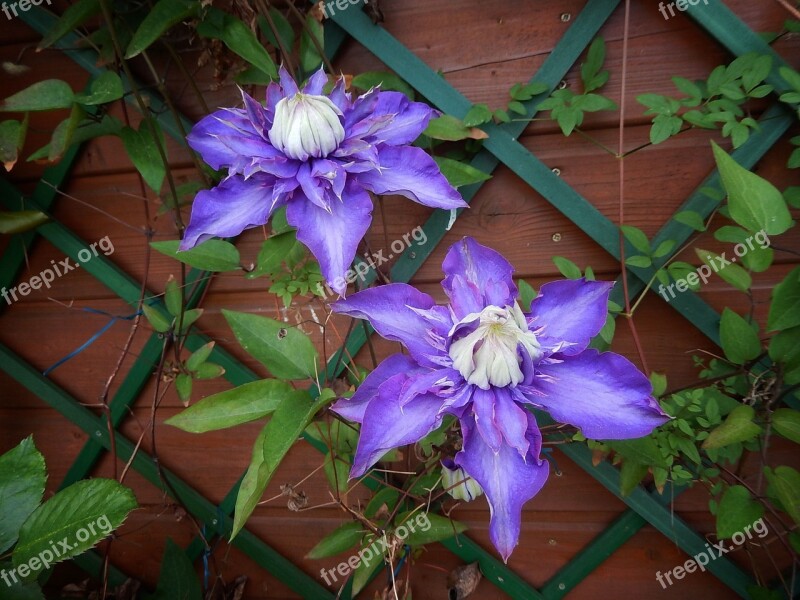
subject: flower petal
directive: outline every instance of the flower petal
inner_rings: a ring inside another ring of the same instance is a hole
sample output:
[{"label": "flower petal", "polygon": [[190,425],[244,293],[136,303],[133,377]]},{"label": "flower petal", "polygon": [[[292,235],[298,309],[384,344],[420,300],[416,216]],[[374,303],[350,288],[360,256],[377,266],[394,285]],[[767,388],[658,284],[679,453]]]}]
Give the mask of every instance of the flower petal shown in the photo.
[{"label": "flower petal", "polygon": [[517,295],[517,289],[512,277],[514,270],[510,263],[499,253],[480,244],[470,237],[466,237],[451,246],[443,262],[442,268],[445,275],[442,285],[450,300],[457,317],[461,319],[474,312],[479,312],[488,305],[494,305],[502,308],[513,303]]},{"label": "flower petal", "polygon": [[284,97],[292,96],[298,93],[299,89],[294,79],[285,68],[282,64],[279,70],[279,78]]},{"label": "flower petal", "polygon": [[252,144],[255,149],[263,150],[261,144],[265,142],[258,133],[244,111],[240,109],[224,109],[215,112],[201,119],[192,129],[186,138],[190,147],[200,154],[204,161],[214,169],[219,169],[236,163],[242,158],[230,146],[219,139],[220,136],[240,138],[242,145]]},{"label": "flower petal", "polygon": [[423,149],[414,147],[404,147],[384,146],[379,148],[380,170],[362,173],[357,175],[359,181],[368,189],[377,194],[400,194],[426,206],[447,209],[458,208],[467,206],[460,194],[450,185],[441,173],[437,164]]},{"label": "flower petal", "polygon": [[331,100],[345,115],[351,106],[350,95],[345,91],[346,87],[344,77],[340,77],[334,86],[329,96]]},{"label": "flower petal", "polygon": [[379,387],[377,396],[370,402],[366,409],[351,473],[351,479],[362,475],[389,450],[416,442],[432,431],[440,424],[441,418],[438,413],[442,405],[442,400],[433,394],[419,395],[401,408],[398,397],[398,391],[408,379],[407,374],[398,374],[388,379]]},{"label": "flower petal", "polygon": [[479,388],[474,389],[472,399],[472,406],[475,422],[479,435],[483,438],[483,442],[495,453],[499,451],[502,444],[502,435],[495,423],[494,418],[495,397],[492,389],[486,390]]},{"label": "flower petal", "polygon": [[430,119],[438,113],[427,104],[410,101],[402,92],[386,91],[379,94],[377,103],[374,110],[373,115],[392,114],[394,118],[374,136],[379,140],[393,146],[409,144],[415,141],[427,126]]},{"label": "flower petal", "polygon": [[377,395],[379,386],[383,384],[388,378],[398,374],[412,372],[419,367],[409,356],[401,354],[394,354],[382,361],[365,379],[357,389],[351,398],[341,398],[331,406],[331,410],[353,422],[362,422],[367,405]]},{"label": "flower petal", "polygon": [[250,95],[240,88],[240,92],[242,96],[245,108],[248,118],[259,135],[263,138],[268,130],[269,126],[266,112],[263,106]]},{"label": "flower petal", "polygon": [[515,449],[505,444],[496,452],[486,443],[478,431],[473,419],[462,419],[461,424],[464,441],[463,450],[456,455],[455,462],[482,486],[490,505],[490,539],[506,562],[518,542],[522,506],[542,488],[548,476],[548,464],[539,458],[541,435],[532,414],[525,410],[527,428],[525,435],[531,448],[525,460]]},{"label": "flower petal", "polygon": [[651,395],[652,388],[648,378],[623,356],[609,352],[601,354],[592,348],[576,356],[564,358],[562,362],[552,363],[544,361],[537,366],[537,376],[533,384],[534,389],[544,395],[525,394],[530,402],[547,410],[556,420],[578,426],[586,437],[599,440],[637,438],[647,435],[656,427],[670,419]]},{"label": "flower petal", "polygon": [[516,449],[520,456],[524,459],[528,454],[530,443],[527,437],[527,411],[522,408],[514,401],[508,388],[499,388],[494,390],[495,394],[494,420],[497,427],[502,434],[506,444]]},{"label": "flower petal", "polygon": [[303,94],[320,95],[323,93],[323,89],[328,80],[326,73],[324,72],[324,68],[320,67],[320,69],[314,73],[311,77],[309,77],[303,89]]},{"label": "flower petal", "polygon": [[[330,308],[335,312],[348,315],[356,318],[367,319],[381,336],[387,339],[400,342],[406,347],[417,362],[425,366],[439,366],[427,357],[440,352],[430,344],[431,334],[445,335],[449,327],[444,318],[446,311],[443,307],[436,307],[433,299],[428,295],[407,284],[396,283],[370,288],[359,292],[346,299],[335,301]],[[426,315],[426,311],[430,311],[430,316]]]},{"label": "flower petal", "polygon": [[606,321],[608,301],[608,297],[615,282],[588,281],[583,279],[550,282],[543,285],[531,305],[531,329],[537,329],[537,338],[544,348],[558,349],[562,355],[575,355],[586,349],[591,339],[599,333]]},{"label": "flower petal", "polygon": [[192,206],[190,221],[180,245],[180,250],[187,250],[212,237],[234,237],[247,228],[263,225],[280,202],[274,194],[272,177],[255,175],[247,180],[237,176],[230,177],[211,190],[202,190],[196,196]]},{"label": "flower petal", "polygon": [[344,200],[331,202],[329,212],[317,206],[303,196],[296,193],[294,199],[288,203],[286,216],[289,224],[297,228],[297,239],[308,247],[320,264],[322,273],[333,290],[342,295],[346,292],[347,283],[345,279],[345,274],[354,258],[360,241],[368,229],[371,222],[372,202],[368,193],[356,185],[348,183],[345,189]]}]

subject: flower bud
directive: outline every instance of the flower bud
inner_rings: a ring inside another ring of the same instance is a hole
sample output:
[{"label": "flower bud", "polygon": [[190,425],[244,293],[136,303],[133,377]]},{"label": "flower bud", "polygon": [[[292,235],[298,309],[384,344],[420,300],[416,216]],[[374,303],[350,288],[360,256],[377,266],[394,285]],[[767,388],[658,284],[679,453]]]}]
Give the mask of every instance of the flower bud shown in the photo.
[{"label": "flower bud", "polygon": [[450,459],[446,459],[442,461],[442,476],[444,489],[455,499],[465,501],[471,501],[483,494],[482,488],[478,482],[469,476],[462,468],[458,466]]},{"label": "flower bud", "polygon": [[345,137],[345,130],[339,118],[343,114],[327,96],[297,93],[293,96],[281,99],[276,105],[273,125],[268,134],[270,141],[274,147],[282,151],[287,157],[303,161],[310,157],[323,158],[336,150]]}]

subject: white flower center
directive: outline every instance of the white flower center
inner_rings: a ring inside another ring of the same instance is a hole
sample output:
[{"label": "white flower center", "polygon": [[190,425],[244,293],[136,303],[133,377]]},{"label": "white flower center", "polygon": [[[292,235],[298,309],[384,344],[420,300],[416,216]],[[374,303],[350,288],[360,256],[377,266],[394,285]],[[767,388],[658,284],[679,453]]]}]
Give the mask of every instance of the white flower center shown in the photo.
[{"label": "white flower center", "polygon": [[281,99],[276,105],[273,125],[268,134],[271,143],[288,157],[305,161],[310,157],[323,158],[336,150],[345,137],[345,131],[339,118],[342,114],[338,107],[326,96],[297,93],[293,96]]},{"label": "white flower center", "polygon": [[449,355],[453,361],[453,367],[458,370],[468,383],[476,385],[484,390],[493,387],[515,386],[523,380],[523,374],[521,368],[523,353],[527,353],[534,360],[542,355],[539,344],[533,332],[529,331],[525,318],[518,304],[516,302],[513,307],[488,306],[479,313],[471,313],[454,326],[451,335],[463,325],[470,325],[478,321],[477,327],[470,333],[451,342]]}]

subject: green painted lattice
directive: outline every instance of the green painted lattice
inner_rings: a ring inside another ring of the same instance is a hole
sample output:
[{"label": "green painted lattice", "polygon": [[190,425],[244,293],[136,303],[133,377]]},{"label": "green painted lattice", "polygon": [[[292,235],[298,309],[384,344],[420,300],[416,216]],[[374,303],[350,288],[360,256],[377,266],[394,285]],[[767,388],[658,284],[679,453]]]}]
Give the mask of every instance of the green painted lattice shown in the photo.
[{"label": "green painted lattice", "polygon": [[[668,504],[682,489],[667,489],[663,496],[640,487],[623,500],[629,508],[537,591],[500,561],[463,535],[443,543],[464,562],[478,561],[486,578],[514,599],[562,598],[648,522],[692,556],[705,548],[705,539],[669,510]],[[525,121],[486,126],[488,138],[471,165],[489,174],[503,163],[615,258],[619,259],[619,229],[516,140],[525,128]],[[442,111],[462,118],[472,104],[380,26],[374,25],[362,11],[340,11],[326,26],[326,53],[332,57],[349,34]],[[112,448],[107,419],[98,417],[5,346],[0,345],[0,368],[79,427],[90,437],[62,483],[62,487],[87,476],[103,452]],[[206,527],[208,540],[229,534],[238,483],[217,507],[170,471],[162,468],[166,486],[151,456],[139,451],[132,467],[156,486],[182,501]],[[545,82],[552,92],[619,4],[619,0],[590,0],[531,81]],[[773,56],[773,73],[768,80],[779,93],[785,85],[776,70],[785,62],[718,0],[709,0],[708,7],[689,7],[688,15],[735,56],[754,51]],[[117,455],[127,461],[133,453],[133,444],[116,430],[159,363],[164,341],[155,333],[147,341],[110,404]],[[248,556],[304,598],[330,598],[334,595],[256,536],[244,530],[233,542]],[[39,234],[73,259],[88,244],[55,220],[21,237],[22,244],[12,245],[0,259],[0,285],[10,286],[24,263],[24,251]],[[25,198],[4,179],[0,179],[0,197],[8,209],[33,208],[48,211],[80,152],[73,147],[58,165],[49,168],[30,198]],[[792,114],[777,103],[762,116],[761,128],[732,156],[749,169],[778,141],[792,123]],[[443,238],[449,215],[437,210],[424,225],[428,243],[405,252],[390,271],[392,281],[409,281]],[[132,305],[137,305],[142,286],[101,255],[83,266],[115,294]],[[714,342],[718,343],[719,315],[698,296],[687,291],[669,304]],[[619,498],[619,472],[607,462],[593,468],[587,447],[565,444],[559,449]],[[746,588],[755,581],[723,556],[708,565],[708,569],[740,596],[747,597]],[[328,364],[328,377],[336,376],[365,343],[368,329],[355,327]],[[256,375],[217,345],[211,358],[226,369],[225,377],[235,386],[257,379]],[[163,108],[163,99],[149,92],[150,102],[164,131],[184,144],[181,129],[188,130],[192,123],[183,117],[179,126]],[[640,292],[666,258],[649,268],[628,268],[630,295]],[[656,234],[655,243],[674,238],[679,248],[693,230],[672,220]],[[207,282],[205,274],[192,269],[187,276],[189,307],[197,304]],[[54,18],[36,7],[21,16],[28,24],[41,32],[48,30]],[[72,50],[67,54],[92,75],[100,73],[93,50]],[[706,216],[714,207],[696,190],[678,210],[693,210]],[[97,554],[90,552],[75,560],[90,573],[97,575],[103,563]],[[207,551],[206,543],[198,537],[186,549],[193,560]],[[210,339],[196,332],[188,337],[187,348],[195,350]],[[718,173],[714,172],[696,188],[720,186]],[[482,185],[477,184],[460,189],[469,203]],[[525,103],[528,118],[537,114],[537,100]],[[112,569],[111,583],[123,582],[125,575]],[[621,302],[621,285],[616,285],[614,301]],[[60,47],[71,47],[75,39],[66,37]],[[546,425],[546,415],[536,415]],[[153,305],[163,311],[162,303]]]}]

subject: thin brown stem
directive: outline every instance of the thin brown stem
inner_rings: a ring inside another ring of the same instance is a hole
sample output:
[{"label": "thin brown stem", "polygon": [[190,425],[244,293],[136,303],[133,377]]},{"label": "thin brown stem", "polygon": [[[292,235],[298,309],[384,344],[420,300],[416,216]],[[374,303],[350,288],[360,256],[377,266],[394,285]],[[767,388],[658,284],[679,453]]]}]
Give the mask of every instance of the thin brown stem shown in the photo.
[{"label": "thin brown stem", "polygon": [[624,222],[625,177],[624,164],[624,150],[625,112],[626,104],[625,100],[627,76],[627,65],[630,19],[630,0],[626,0],[624,18],[623,47],[619,128],[618,168],[619,176],[619,222],[620,230],[619,235],[620,261],[626,317],[637,352],[644,372],[650,373],[644,352],[631,312],[631,306],[625,258],[625,239],[621,229]]}]

